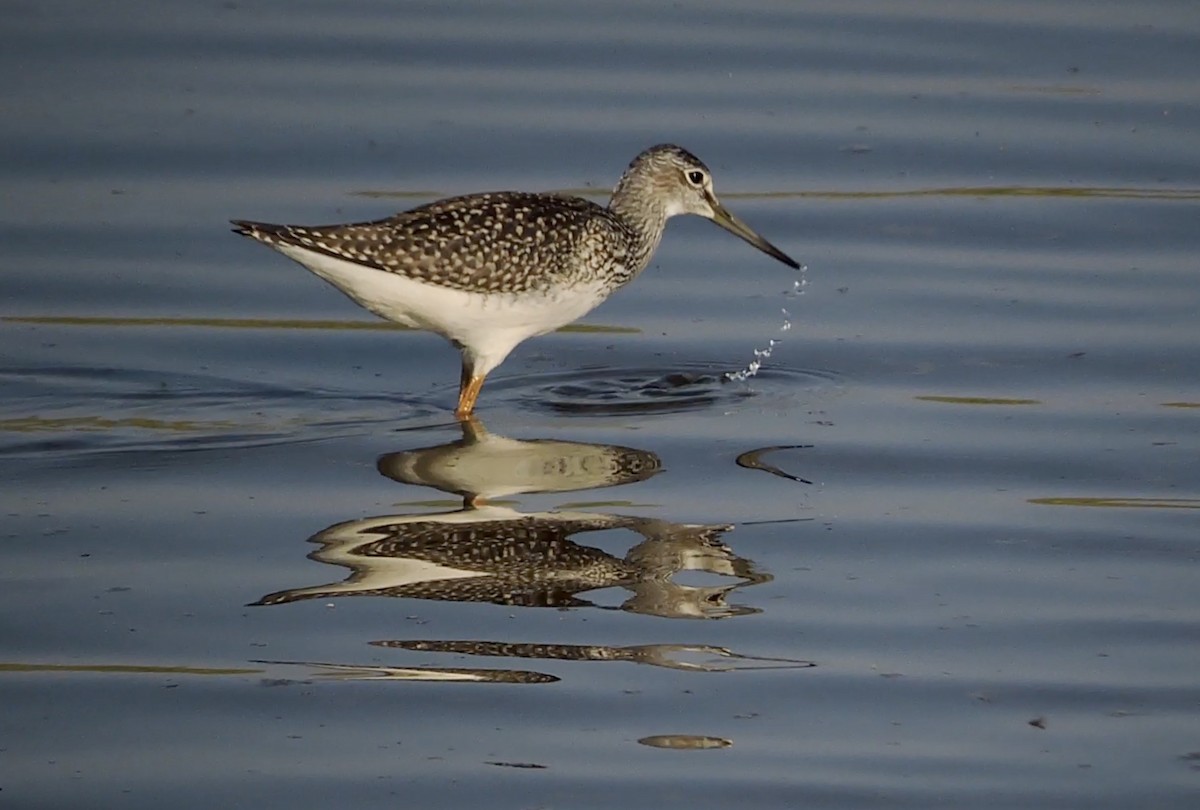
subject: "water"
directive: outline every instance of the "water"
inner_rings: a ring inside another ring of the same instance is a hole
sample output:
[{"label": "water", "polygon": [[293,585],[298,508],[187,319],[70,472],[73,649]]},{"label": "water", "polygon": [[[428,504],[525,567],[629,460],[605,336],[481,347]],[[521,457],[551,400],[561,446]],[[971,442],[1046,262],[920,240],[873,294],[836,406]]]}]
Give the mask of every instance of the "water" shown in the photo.
[{"label": "water", "polygon": [[[1059,3],[636,4],[404,7],[386,3],[14,5],[2,31],[0,246],[1,701],[0,793],[6,807],[412,806],[1192,807],[1199,792],[1197,516],[1200,507],[1197,249],[1200,16],[1189,3]],[[435,337],[379,325],[302,268],[225,231],[229,217],[312,223],[370,218],[448,194],[489,189],[571,189],[601,198],[637,150],[670,139],[704,157],[728,206],[810,270],[801,278],[701,220],[674,220],[648,272],[573,329],[524,343],[487,383],[477,426],[454,423],[458,355]]]}]

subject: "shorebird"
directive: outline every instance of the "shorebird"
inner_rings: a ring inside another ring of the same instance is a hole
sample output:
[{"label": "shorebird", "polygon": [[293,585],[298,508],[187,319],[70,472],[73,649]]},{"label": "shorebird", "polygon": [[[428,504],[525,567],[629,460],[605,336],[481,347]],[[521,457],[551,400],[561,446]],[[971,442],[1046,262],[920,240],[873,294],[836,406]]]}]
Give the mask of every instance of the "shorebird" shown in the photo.
[{"label": "shorebird", "polygon": [[635,156],[620,179],[606,207],[575,196],[510,191],[472,194],[440,200],[378,221],[322,226],[279,225],[233,219],[234,231],[264,243],[296,261],[381,318],[442,335],[461,351],[462,365],[456,417],[470,418],[486,376],[521,342],[577,320],[639,274],[649,262],[662,237],[668,218],[686,213],[705,217],[782,263],[798,270],[800,265],[728,211],[715,195],[710,169],[699,159],[679,146],[662,143]]}]

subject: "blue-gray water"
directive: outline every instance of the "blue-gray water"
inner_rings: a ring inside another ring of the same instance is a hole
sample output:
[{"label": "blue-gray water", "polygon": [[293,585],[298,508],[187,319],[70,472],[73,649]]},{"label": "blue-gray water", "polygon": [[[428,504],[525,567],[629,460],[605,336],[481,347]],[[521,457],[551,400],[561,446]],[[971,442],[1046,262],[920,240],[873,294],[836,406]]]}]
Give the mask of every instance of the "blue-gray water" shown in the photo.
[{"label": "blue-gray water", "polygon": [[[1200,793],[1200,284],[1200,9],[1190,2],[960,3],[408,4],[358,2],[10,3],[0,33],[0,516],[0,804],[6,807],[454,807],[1193,808]],[[433,335],[374,329],[367,315],[297,265],[227,231],[229,217],[308,223],[374,218],[451,193],[510,188],[604,194],[636,151],[659,141],[677,141],[708,161],[727,205],[809,268],[801,277],[700,220],[675,220],[647,273],[571,330],[524,343],[485,386],[475,432],[453,423],[458,355]],[[749,383],[721,382],[773,339],[781,341]],[[463,510],[464,490],[486,493],[487,503]]]}]

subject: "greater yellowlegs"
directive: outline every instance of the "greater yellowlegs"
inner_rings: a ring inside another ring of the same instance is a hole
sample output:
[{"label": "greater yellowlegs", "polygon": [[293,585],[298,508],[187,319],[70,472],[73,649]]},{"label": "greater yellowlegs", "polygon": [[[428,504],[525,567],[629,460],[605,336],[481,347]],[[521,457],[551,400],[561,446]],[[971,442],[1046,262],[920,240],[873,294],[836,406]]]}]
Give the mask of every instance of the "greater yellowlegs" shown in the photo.
[{"label": "greater yellowlegs", "polygon": [[702,215],[786,265],[799,269],[797,263],[729,212],[715,197],[710,171],[701,160],[678,146],[663,144],[645,150],[628,165],[605,208],[582,198],[545,193],[503,192],[474,194],[441,200],[379,221],[325,226],[293,226],[234,220],[235,231],[264,243],[295,260],[379,317],[443,336],[462,351],[462,368],[456,416],[463,420],[471,415],[485,378],[520,342],[570,323],[591,310],[646,268],[670,217],[682,214]]}]

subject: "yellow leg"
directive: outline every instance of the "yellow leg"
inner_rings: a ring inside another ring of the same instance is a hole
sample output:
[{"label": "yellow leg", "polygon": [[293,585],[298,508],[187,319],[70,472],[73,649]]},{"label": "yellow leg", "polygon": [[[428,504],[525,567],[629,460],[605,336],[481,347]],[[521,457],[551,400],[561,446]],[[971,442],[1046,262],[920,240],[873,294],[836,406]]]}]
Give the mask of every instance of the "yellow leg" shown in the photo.
[{"label": "yellow leg", "polygon": [[470,418],[486,377],[472,374],[464,363],[460,382],[460,392],[458,404],[455,413],[456,418],[463,420]]}]

